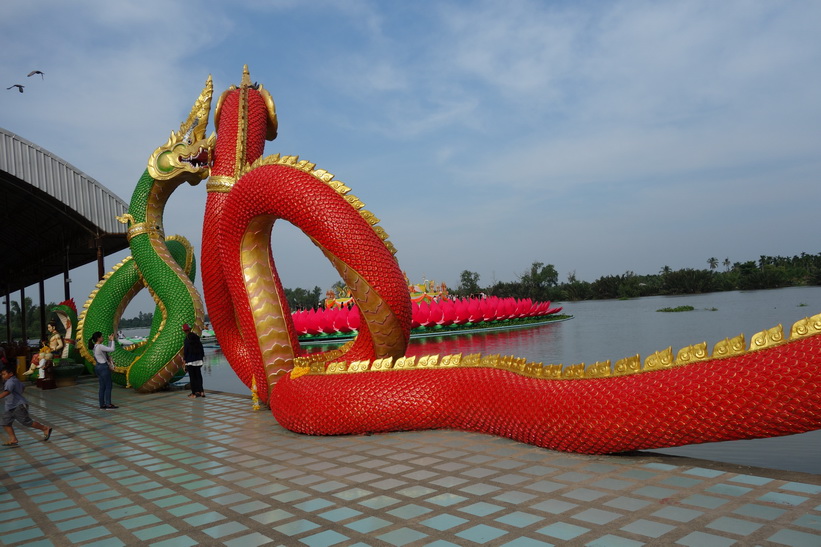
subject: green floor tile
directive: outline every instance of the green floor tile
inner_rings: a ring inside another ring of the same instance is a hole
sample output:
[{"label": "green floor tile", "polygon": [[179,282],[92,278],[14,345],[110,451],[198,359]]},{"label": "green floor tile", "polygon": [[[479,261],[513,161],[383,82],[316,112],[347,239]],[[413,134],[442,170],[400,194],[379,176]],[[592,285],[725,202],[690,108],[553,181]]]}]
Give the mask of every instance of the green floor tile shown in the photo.
[{"label": "green floor tile", "polygon": [[377,535],[376,538],[390,545],[397,546],[403,546],[413,542],[419,541],[429,536],[422,532],[404,527],[386,533]]},{"label": "green floor tile", "polygon": [[435,529],[441,531],[447,530],[465,523],[469,520],[450,514],[441,514],[422,521],[421,524]]},{"label": "green floor tile", "polygon": [[276,526],[274,529],[279,532],[288,536],[294,536],[319,528],[320,525],[310,521],[302,519]]},{"label": "green floor tile", "polygon": [[460,538],[476,543],[482,544],[499,538],[509,532],[505,530],[481,524],[456,533],[455,535]]},{"label": "green floor tile", "polygon": [[148,541],[177,532],[175,528],[168,524],[163,524],[134,531],[133,534],[142,541]]},{"label": "green floor tile", "polygon": [[110,531],[104,526],[99,526],[97,527],[70,533],[66,535],[66,536],[70,542],[77,543],[85,542],[93,539],[97,539],[106,536],[112,535]]},{"label": "green floor tile", "polygon": [[589,531],[589,529],[564,522],[556,522],[538,530],[539,533],[555,538],[566,541],[570,541],[583,534]]},{"label": "green floor tile", "polygon": [[346,524],[345,526],[363,534],[369,534],[374,532],[391,524],[389,521],[376,517],[368,517]]}]

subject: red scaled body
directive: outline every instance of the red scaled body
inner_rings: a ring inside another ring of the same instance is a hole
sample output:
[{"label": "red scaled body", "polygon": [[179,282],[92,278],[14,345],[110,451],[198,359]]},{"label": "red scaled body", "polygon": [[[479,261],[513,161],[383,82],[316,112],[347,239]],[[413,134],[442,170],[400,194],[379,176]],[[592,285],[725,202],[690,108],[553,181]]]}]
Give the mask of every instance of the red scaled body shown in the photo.
[{"label": "red scaled body", "polygon": [[[403,357],[411,327],[412,311],[407,285],[376,218],[331,174],[293,156],[261,158],[265,139],[275,135],[276,119],[270,95],[251,81],[246,70],[242,85],[223,94],[216,116],[218,132],[203,235],[203,284],[210,317],[225,355],[240,378],[266,399],[279,423],[296,432],[325,435],[439,428],[455,428],[497,435],[552,449],[588,453],[608,453],[716,441],[784,435],[821,428],[821,315],[798,323],[786,342],[779,328],[754,336],[751,349],[744,350],[743,337],[719,343],[709,357],[703,344],[683,349],[674,359],[670,350],[648,357],[642,366],[638,357],[588,366],[541,365],[512,357],[450,356]],[[339,349],[319,355],[303,355],[270,251],[271,228],[281,218],[300,228],[327,256],[351,291],[359,321],[357,339]],[[420,321],[442,323],[485,320],[492,312],[477,300],[449,309],[439,305],[417,311]],[[509,305],[511,315],[525,311],[522,303]]]},{"label": "red scaled body", "polygon": [[497,435],[556,450],[599,454],[718,441],[778,436],[809,431],[821,427],[821,336],[817,335],[761,351],[658,370],[606,378],[584,379],[540,379],[490,367],[438,368],[308,375],[280,380],[274,391],[270,404],[275,417],[286,429],[309,434],[344,434],[440,428],[460,429]]}]

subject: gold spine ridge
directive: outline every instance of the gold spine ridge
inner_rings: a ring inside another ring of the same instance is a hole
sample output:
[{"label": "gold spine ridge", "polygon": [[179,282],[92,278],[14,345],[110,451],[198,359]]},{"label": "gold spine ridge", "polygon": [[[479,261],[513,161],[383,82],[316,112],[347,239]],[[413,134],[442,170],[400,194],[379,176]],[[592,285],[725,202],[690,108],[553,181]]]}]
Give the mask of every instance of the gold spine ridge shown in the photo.
[{"label": "gold spine ridge", "polygon": [[355,196],[351,194],[347,194],[342,197],[352,206],[352,207],[358,211],[364,207],[364,203]]},{"label": "gold spine ridge", "polygon": [[796,339],[815,335],[821,333],[821,314],[816,315],[811,317],[807,317],[798,321],[792,326],[790,334],[790,339]]},{"label": "gold spine ridge", "polygon": [[751,338],[750,351],[763,349],[777,345],[784,341],[783,328],[780,324],[775,327],[758,333]]},{"label": "gold spine ridge", "polygon": [[359,211],[361,216],[372,226],[373,226],[380,222],[380,219],[374,215],[374,214],[367,210],[364,209]]},{"label": "gold spine ridge", "polygon": [[676,366],[705,360],[709,359],[709,355],[707,351],[707,346],[706,342],[702,342],[702,343],[689,346],[680,349],[676,356],[675,363]]},{"label": "gold spine ridge", "polygon": [[226,193],[230,191],[236,183],[236,178],[229,176],[211,176],[206,183],[206,188],[207,192],[221,192]]},{"label": "gold spine ridge", "polygon": [[334,189],[338,193],[343,196],[347,194],[351,191],[351,188],[346,185],[340,181],[336,180],[332,180],[327,183],[330,188]]},{"label": "gold spine ridge", "polygon": [[586,369],[584,374],[585,378],[605,378],[611,376],[611,364],[609,360],[607,361],[597,362],[591,365]]},{"label": "gold spine ridge", "polygon": [[382,241],[384,241],[388,239],[388,235],[384,230],[384,229],[379,226],[372,226],[372,228]]},{"label": "gold spine ridge", "polygon": [[311,173],[314,177],[328,184],[332,179],[333,181],[334,175],[327,171],[323,169],[317,169]]},{"label": "gold spine ridge", "polygon": [[565,367],[562,373],[562,377],[566,379],[578,379],[584,377],[585,367],[586,366],[582,363],[576,364]]},{"label": "gold spine ridge", "polygon": [[239,102],[237,106],[239,113],[238,119],[240,120],[238,131],[235,153],[234,178],[238,180],[241,175],[243,167],[246,165],[246,144],[248,125],[248,90],[247,86],[240,86]]},{"label": "gold spine ridge", "polygon": [[728,338],[719,342],[714,346],[712,356],[714,358],[723,358],[735,356],[745,353],[745,339],[743,334],[742,334],[733,338]]},{"label": "gold spine ridge", "polygon": [[[492,368],[538,379],[570,381],[588,379],[598,379],[646,373],[713,360],[730,358],[786,343],[782,325],[755,334],[751,341],[749,350],[745,349],[745,338],[743,334],[717,342],[710,354],[706,341],[681,348],[674,356],[672,347],[651,354],[643,361],[639,354],[618,360],[612,366],[609,360],[597,362],[587,367],[583,362],[565,367],[561,364],[547,364],[528,361],[524,358],[508,355],[456,354],[444,355],[406,356],[393,359],[389,357],[367,361],[348,363],[336,361],[324,367],[321,363],[306,365],[294,376],[368,372],[384,372],[400,370],[469,368]],[[792,326],[790,339],[821,335],[821,313],[798,321]]]},{"label": "gold spine ridge", "polygon": [[641,359],[639,354],[621,359],[617,361],[614,367],[614,375],[623,375],[637,373],[641,371]]},{"label": "gold spine ridge", "polygon": [[645,360],[643,370],[657,370],[670,367],[673,363],[672,347],[669,347],[664,350],[662,350],[648,356]]}]

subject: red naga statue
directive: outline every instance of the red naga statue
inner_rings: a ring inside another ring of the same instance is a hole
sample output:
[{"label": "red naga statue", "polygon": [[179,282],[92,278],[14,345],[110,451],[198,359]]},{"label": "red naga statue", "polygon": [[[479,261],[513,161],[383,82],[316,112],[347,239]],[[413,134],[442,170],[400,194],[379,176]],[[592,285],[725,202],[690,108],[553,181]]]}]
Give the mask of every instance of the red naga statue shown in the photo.
[{"label": "red naga statue", "polygon": [[[545,365],[510,356],[460,355],[404,357],[412,321],[408,288],[385,232],[377,225],[378,219],[331,174],[295,156],[262,156],[265,142],[276,137],[277,125],[274,102],[264,87],[252,83],[246,67],[240,86],[232,86],[220,99],[215,114],[217,132],[204,222],[202,264],[205,299],[216,335],[231,366],[249,387],[255,386],[281,425],[294,431],[311,434],[345,434],[439,428],[452,428],[493,434],[552,449],[586,453],[608,453],[717,441],[786,435],[821,428],[821,315],[798,322],[786,340],[780,326],[755,335],[748,350],[742,336],[717,343],[710,354],[705,344],[692,345],[674,354],[670,348],[641,360],[638,356],[588,365]],[[358,337],[336,351],[307,355],[301,350],[270,248],[271,228],[281,218],[302,230],[329,259],[351,291],[361,316]]]}]

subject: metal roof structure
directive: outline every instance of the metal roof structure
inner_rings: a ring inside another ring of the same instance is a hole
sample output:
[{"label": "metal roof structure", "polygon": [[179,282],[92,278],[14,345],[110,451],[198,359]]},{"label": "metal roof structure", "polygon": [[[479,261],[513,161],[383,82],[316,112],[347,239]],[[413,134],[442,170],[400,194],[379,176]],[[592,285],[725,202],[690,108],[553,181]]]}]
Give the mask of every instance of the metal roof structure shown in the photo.
[{"label": "metal roof structure", "polygon": [[115,219],[128,211],[128,204],[98,182],[55,155],[13,133],[0,127],[0,210],[3,216],[0,222],[0,292],[7,294],[63,273],[66,277],[70,270],[95,261],[102,265],[102,257],[127,248],[126,226]]}]

